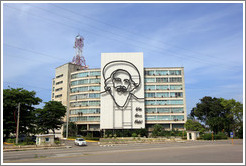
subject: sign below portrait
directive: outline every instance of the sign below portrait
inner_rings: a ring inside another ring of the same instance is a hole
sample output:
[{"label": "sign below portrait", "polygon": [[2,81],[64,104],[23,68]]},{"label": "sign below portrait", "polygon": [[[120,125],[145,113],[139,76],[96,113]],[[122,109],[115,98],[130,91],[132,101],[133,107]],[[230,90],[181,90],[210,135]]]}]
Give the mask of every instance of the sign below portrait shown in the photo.
[{"label": "sign below portrait", "polygon": [[100,125],[100,129],[136,129],[145,128],[144,100],[144,79],[143,57],[143,53],[102,53],[101,58],[101,102]]}]

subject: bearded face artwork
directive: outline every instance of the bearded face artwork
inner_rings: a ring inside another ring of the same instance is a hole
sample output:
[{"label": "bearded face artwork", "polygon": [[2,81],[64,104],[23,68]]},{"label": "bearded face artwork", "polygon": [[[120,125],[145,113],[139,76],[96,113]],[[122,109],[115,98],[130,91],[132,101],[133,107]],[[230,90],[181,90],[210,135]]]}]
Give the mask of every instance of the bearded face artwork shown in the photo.
[{"label": "bearded face artwork", "polygon": [[[139,73],[137,69],[134,65],[129,62],[125,61],[115,61],[109,63],[104,67],[103,72],[105,86],[104,87],[105,91],[103,92],[106,92],[110,94],[115,104],[120,108],[124,108],[127,104],[132,96],[136,98],[138,97],[134,96],[133,91],[139,87],[140,83],[140,77]],[[134,76],[134,81],[131,74],[126,70],[117,68],[117,64],[119,64],[120,63],[126,65],[129,69],[129,65],[131,67],[131,71],[135,71]],[[108,77],[106,77],[107,71],[111,66],[111,70],[112,69],[112,65],[115,70],[112,70],[111,71],[109,75],[108,73]]]}]

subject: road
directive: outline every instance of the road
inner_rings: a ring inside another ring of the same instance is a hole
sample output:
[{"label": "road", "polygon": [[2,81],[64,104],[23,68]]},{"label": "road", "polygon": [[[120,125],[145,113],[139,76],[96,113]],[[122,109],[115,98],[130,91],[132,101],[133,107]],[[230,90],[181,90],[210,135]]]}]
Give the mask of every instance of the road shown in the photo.
[{"label": "road", "polygon": [[6,152],[3,153],[3,163],[243,163],[243,140],[234,140],[234,143],[232,144],[231,140],[224,140],[222,141],[193,141],[173,142],[158,144],[131,144],[125,145],[105,146],[101,146],[96,143],[88,143],[88,146],[80,147],[74,146],[72,141],[66,143],[72,146],[72,148],[66,149],[52,149],[20,151]]}]

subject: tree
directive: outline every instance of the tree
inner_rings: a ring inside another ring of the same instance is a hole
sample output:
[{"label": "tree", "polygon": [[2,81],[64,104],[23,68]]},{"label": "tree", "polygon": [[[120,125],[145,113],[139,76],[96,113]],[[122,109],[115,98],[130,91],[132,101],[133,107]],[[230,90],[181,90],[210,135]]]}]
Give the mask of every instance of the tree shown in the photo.
[{"label": "tree", "polygon": [[154,137],[161,136],[163,132],[163,126],[160,125],[160,124],[156,124],[155,123],[154,128],[152,132],[152,136]]},{"label": "tree", "polygon": [[49,133],[49,130],[52,130],[55,135],[55,129],[60,129],[63,123],[63,122],[62,118],[65,116],[66,110],[65,106],[63,106],[61,102],[55,101],[48,101],[50,102],[45,102],[45,105],[43,109],[37,109],[36,112],[36,122],[38,129],[39,132],[42,133]]},{"label": "tree", "polygon": [[11,88],[7,89],[3,89],[3,128],[4,138],[9,137],[10,134],[16,133],[17,110],[18,103],[20,103],[20,115],[19,130],[20,134],[36,133],[35,132],[34,118],[35,119],[34,113],[35,109],[32,105],[38,105],[38,104],[43,101],[39,98],[35,97],[36,93],[35,91],[29,91],[22,88],[18,88],[14,89],[15,88]]},{"label": "tree", "polygon": [[242,120],[243,112],[242,114],[243,107],[241,103],[235,101],[234,99],[228,100],[221,98],[214,98],[206,96],[201,99],[200,98],[200,103],[197,103],[196,106],[191,111],[190,116],[195,117],[199,120],[200,120],[210,127],[210,129],[216,133],[220,131],[226,131],[228,134],[233,128],[237,123],[239,127],[241,123],[242,125]]},{"label": "tree", "polygon": [[227,118],[231,119],[230,129],[237,132],[237,135],[238,133],[240,138],[242,138],[243,134],[242,132],[243,130],[243,104],[239,102],[237,102],[233,99],[228,100],[222,99],[221,98],[221,103],[224,107],[224,108],[228,110],[229,114],[227,114]]},{"label": "tree", "polygon": [[185,123],[185,126],[186,130],[197,131],[201,132],[202,134],[205,130],[205,127],[197,121],[190,120],[186,120],[188,121]]}]

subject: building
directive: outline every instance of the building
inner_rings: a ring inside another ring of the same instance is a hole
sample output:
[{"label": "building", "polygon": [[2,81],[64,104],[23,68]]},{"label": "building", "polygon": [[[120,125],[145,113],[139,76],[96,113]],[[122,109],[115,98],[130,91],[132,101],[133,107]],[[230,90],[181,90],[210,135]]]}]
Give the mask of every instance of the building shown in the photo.
[{"label": "building", "polygon": [[[98,135],[102,130],[109,129],[136,129],[147,128],[150,132],[154,124],[161,124],[167,130],[178,129],[182,130],[187,119],[186,110],[184,71],[183,67],[144,68],[143,63],[143,53],[102,53],[101,58],[101,69],[85,69],[81,70],[81,66],[70,63],[65,64],[56,68],[56,76],[53,80],[52,89],[52,100],[57,101],[61,101],[63,105],[67,106],[69,121],[76,123],[80,131],[91,131]],[[63,121],[68,121],[66,116]]]}]

